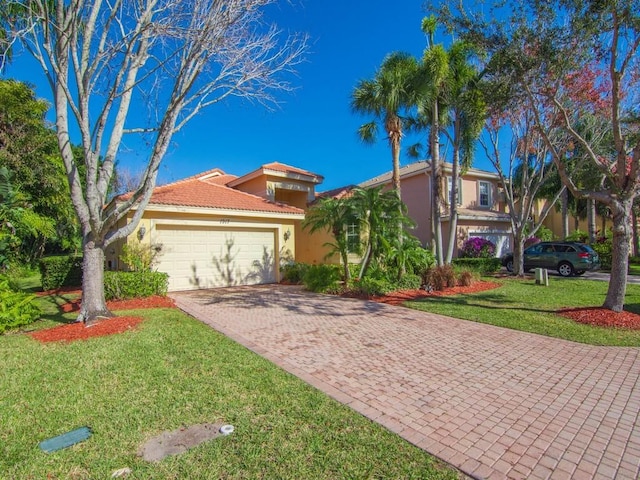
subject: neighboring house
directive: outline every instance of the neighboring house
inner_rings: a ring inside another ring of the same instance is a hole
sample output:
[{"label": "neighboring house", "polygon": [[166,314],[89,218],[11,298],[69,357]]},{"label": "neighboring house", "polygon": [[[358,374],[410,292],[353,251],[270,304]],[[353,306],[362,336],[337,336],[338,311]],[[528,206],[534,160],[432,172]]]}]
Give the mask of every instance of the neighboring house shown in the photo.
[{"label": "neighboring house", "polygon": [[[471,237],[481,237],[492,241],[496,246],[496,257],[512,249],[512,235],[510,219],[501,196],[499,176],[495,173],[471,168],[459,180],[457,237],[454,257],[457,256],[457,250],[465,240]],[[421,242],[426,247],[430,246],[431,236],[431,164],[426,161],[419,161],[400,168],[401,188],[401,196],[408,209],[408,214],[417,224],[412,232]],[[442,172],[443,194],[440,200],[444,250],[448,244],[449,226],[449,202],[452,177],[451,172],[452,164],[444,163]],[[360,184],[359,187],[391,186],[391,171]]]},{"label": "neighboring house", "polygon": [[[118,270],[127,268],[118,260],[125,242],[140,242],[159,251],[157,270],[169,274],[169,291],[236,285],[270,283],[279,280],[279,265],[281,261],[296,258],[297,236],[307,203],[315,198],[315,186],[323,181],[323,177],[310,172],[276,162],[264,165],[256,170],[240,177],[227,174],[217,168],[174,183],[156,187],[136,232],[125,241],[118,242],[106,254],[106,269]],[[124,221],[131,221],[132,213]]]}]

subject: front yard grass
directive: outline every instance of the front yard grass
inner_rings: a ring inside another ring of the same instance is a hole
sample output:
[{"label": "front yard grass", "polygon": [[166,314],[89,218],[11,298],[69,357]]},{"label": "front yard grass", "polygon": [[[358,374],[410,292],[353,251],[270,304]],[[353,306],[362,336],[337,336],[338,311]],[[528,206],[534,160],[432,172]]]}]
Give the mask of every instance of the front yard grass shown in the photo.
[{"label": "front yard grass", "polygon": [[[581,324],[560,316],[554,313],[559,309],[602,305],[608,286],[607,282],[578,279],[566,279],[553,277],[549,279],[549,287],[536,285],[532,279],[488,279],[501,282],[502,286],[496,289],[470,294],[440,297],[429,297],[416,301],[409,301],[404,305],[416,309],[463,319],[594,345],[623,346],[640,346],[640,331],[597,327]],[[628,284],[626,294],[625,310],[640,314],[640,285]]]},{"label": "front yard grass", "polygon": [[[391,432],[361,416],[194,319],[172,309],[126,311],[147,318],[138,329],[121,334],[68,343],[41,344],[24,334],[0,335],[0,478],[56,478],[63,479],[110,478],[113,471],[126,467],[132,468],[131,479],[277,478],[281,479],[388,478],[455,479],[457,473]],[[233,424],[235,432],[154,464],[146,462],[136,456],[139,445],[163,431],[204,422]],[[38,442],[84,425],[91,426],[94,436],[82,443],[47,455],[38,448]],[[51,303],[45,305],[46,326],[73,319],[74,314],[55,315]]]}]

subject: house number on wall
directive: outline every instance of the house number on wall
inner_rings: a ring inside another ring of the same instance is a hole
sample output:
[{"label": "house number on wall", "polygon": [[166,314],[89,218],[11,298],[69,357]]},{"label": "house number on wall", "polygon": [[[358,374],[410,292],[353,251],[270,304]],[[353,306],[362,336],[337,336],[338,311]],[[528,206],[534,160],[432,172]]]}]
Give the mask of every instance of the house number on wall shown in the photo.
[{"label": "house number on wall", "polygon": [[228,219],[220,219],[220,224],[223,225],[228,225],[230,223],[230,219],[226,218]]}]

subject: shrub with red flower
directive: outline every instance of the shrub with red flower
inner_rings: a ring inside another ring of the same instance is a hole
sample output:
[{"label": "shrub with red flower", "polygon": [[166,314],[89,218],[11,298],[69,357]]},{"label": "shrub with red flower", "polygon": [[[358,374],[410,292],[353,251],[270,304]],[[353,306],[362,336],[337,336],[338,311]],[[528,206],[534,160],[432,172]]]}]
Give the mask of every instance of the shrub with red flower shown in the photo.
[{"label": "shrub with red flower", "polygon": [[496,248],[495,244],[485,238],[477,237],[471,237],[465,241],[459,253],[459,258],[489,258],[494,257]]}]

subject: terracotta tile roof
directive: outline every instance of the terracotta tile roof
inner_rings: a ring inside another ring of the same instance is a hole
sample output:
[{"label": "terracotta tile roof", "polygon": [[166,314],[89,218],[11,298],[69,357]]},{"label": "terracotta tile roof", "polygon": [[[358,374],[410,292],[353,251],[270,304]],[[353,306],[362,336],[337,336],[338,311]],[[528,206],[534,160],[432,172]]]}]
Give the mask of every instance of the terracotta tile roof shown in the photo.
[{"label": "terracotta tile roof", "polygon": [[[228,187],[228,183],[237,178],[233,175],[227,175],[219,169],[215,169],[169,184],[156,187],[150,199],[149,205],[169,205],[230,210],[236,210],[285,214],[304,214],[303,210],[286,204],[270,201],[264,198]],[[131,194],[125,194],[119,198],[126,198]]]},{"label": "terracotta tile roof", "polygon": [[265,169],[277,171],[285,173],[295,173],[314,177],[318,177],[322,178],[323,177],[312,172],[278,162],[273,162],[268,164],[262,165],[261,169]]},{"label": "terracotta tile roof", "polygon": [[316,199],[311,203],[314,203],[323,198],[334,198],[336,199],[347,198],[351,196],[354,188],[358,187],[355,185],[349,185],[322,192],[316,194]]}]

